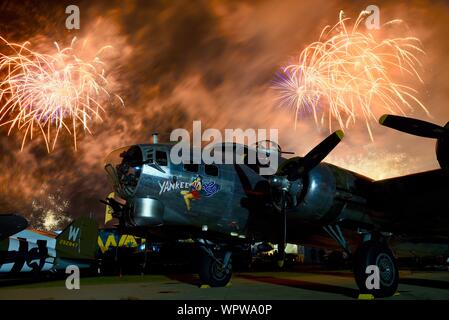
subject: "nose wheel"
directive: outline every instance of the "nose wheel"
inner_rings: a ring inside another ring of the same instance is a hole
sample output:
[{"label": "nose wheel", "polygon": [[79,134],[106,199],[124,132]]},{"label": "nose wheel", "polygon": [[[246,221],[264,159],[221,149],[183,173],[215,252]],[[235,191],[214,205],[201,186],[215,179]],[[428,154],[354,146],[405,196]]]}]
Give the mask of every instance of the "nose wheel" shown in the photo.
[{"label": "nose wheel", "polygon": [[202,253],[199,276],[202,284],[206,284],[212,287],[222,287],[226,286],[229,282],[231,278],[232,274],[232,267],[231,252],[227,251],[214,251],[210,250],[209,252],[203,251]]},{"label": "nose wheel", "polygon": [[[357,251],[354,257],[354,276],[361,293],[369,293],[376,297],[386,297],[393,296],[396,292],[399,281],[399,273],[395,257],[387,245],[377,241],[365,241]],[[377,281],[373,277],[378,274],[378,288],[372,288],[366,283],[374,283]],[[379,271],[373,271],[373,269],[377,269]],[[367,269],[370,265],[371,269]]]}]

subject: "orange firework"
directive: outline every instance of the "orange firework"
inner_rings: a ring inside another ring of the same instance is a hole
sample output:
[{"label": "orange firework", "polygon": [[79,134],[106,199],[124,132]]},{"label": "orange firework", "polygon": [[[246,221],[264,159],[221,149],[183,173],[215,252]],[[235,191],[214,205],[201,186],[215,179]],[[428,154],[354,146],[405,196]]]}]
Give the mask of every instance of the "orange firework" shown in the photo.
[{"label": "orange firework", "polygon": [[27,48],[29,42],[22,44],[11,43],[0,37],[4,44],[12,50],[13,54],[6,54],[0,53],[0,72],[2,76],[0,80],[0,126],[9,126],[8,135],[15,129],[23,133],[22,150],[28,137],[31,140],[36,132],[43,136],[48,152],[54,149],[60,131],[64,130],[73,136],[75,151],[77,147],[77,130],[79,126],[86,132],[91,133],[89,126],[92,121],[102,121],[102,115],[106,112],[105,105],[109,103],[112,96],[117,98],[123,106],[123,100],[118,95],[111,95],[108,89],[108,82],[105,76],[104,64],[99,57],[102,51],[109,47],[103,47],[91,62],[85,62],[74,53],[75,37],[69,47],[61,49],[55,42],[56,53],[51,55],[38,53]]},{"label": "orange firework", "polygon": [[[338,23],[334,27],[327,26],[322,32],[319,40],[307,46],[293,63],[282,68],[279,78],[275,85],[280,102],[295,109],[295,119],[304,112],[312,113],[316,123],[320,125],[327,124],[332,131],[332,122],[336,120],[341,128],[347,127],[359,119],[363,119],[372,141],[373,137],[369,122],[376,121],[379,116],[385,113],[402,114],[414,110],[414,106],[420,106],[428,115],[428,111],[416,96],[417,91],[408,85],[393,81],[399,75],[405,75],[422,82],[418,71],[421,65],[417,55],[423,53],[419,39],[412,37],[400,37],[377,39],[372,34],[359,31],[361,23],[369,12],[364,11],[359,15],[352,28],[348,28],[345,23],[349,19],[344,17],[341,10]],[[385,24],[382,28],[401,21],[395,20]]]}]

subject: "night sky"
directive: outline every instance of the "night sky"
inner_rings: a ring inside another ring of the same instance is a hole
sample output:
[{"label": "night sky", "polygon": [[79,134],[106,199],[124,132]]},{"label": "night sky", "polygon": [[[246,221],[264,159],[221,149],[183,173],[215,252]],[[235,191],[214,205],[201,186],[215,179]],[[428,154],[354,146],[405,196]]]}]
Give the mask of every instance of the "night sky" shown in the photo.
[{"label": "night sky", "polygon": [[[418,110],[412,116],[444,125],[449,119],[449,60],[449,6],[443,1],[332,1],[328,0],[238,1],[0,1],[0,35],[8,40],[20,43],[30,40],[32,49],[51,52],[54,41],[67,46],[74,37],[88,41],[87,53],[109,44],[114,48],[105,55],[107,75],[113,90],[124,99],[125,107],[109,106],[104,121],[93,126],[93,135],[78,135],[78,151],[73,149],[71,137],[62,135],[53,152],[48,154],[43,142],[36,138],[20,151],[21,135],[7,135],[7,128],[0,126],[0,212],[16,212],[30,218],[35,225],[40,226],[50,213],[59,218],[93,214],[101,221],[104,209],[99,200],[112,191],[103,168],[105,158],[110,151],[125,145],[150,141],[152,132],[169,132],[178,127],[191,129],[193,120],[202,120],[203,127],[226,128],[279,128],[282,148],[302,155],[320,141],[328,132],[317,128],[311,118],[300,119],[295,131],[293,111],[276,105],[271,85],[280,66],[310,43],[316,41],[324,25],[337,23],[339,10],[354,18],[371,3],[380,6],[381,22],[400,18],[407,23],[410,34],[421,39],[426,54],[422,59],[424,84],[417,84],[418,96],[430,110],[433,120]],[[409,136],[374,124],[374,143],[370,140],[363,125],[345,129],[346,139],[326,160],[375,178],[383,178],[438,168],[432,140]],[[71,4],[79,5],[81,15],[81,30],[66,30],[65,25],[65,7]]]}]

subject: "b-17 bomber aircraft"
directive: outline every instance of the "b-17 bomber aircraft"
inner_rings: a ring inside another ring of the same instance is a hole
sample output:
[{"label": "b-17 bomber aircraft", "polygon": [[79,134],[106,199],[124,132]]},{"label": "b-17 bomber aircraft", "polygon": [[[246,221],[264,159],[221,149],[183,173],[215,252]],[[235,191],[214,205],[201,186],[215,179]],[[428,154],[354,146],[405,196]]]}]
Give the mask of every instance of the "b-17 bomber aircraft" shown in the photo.
[{"label": "b-17 bomber aircraft", "polygon": [[29,229],[27,220],[19,215],[12,214],[0,215],[0,274],[14,274],[22,272],[26,272],[37,273],[46,271],[51,272],[63,270],[70,265],[75,265],[81,268],[87,268],[91,266],[95,260],[95,256],[97,248],[98,226],[95,220],[88,218],[79,218],[75,220],[69,225],[59,234]]},{"label": "b-17 bomber aircraft", "polygon": [[[303,157],[283,158],[285,153],[278,147],[279,167],[274,175],[266,176],[259,174],[261,164],[174,164],[170,157],[171,143],[138,144],[113,151],[108,157],[105,168],[112,181],[117,198],[107,198],[105,202],[113,211],[113,216],[119,220],[119,226],[131,234],[164,239],[194,239],[203,253],[199,274],[202,282],[211,286],[225,286],[232,276],[232,250],[238,246],[259,242],[278,243],[279,261],[282,266],[285,243],[297,243],[302,245],[344,250],[353,259],[355,280],[361,292],[380,297],[392,296],[397,290],[399,275],[396,259],[390,244],[398,242],[438,244],[442,255],[448,255],[449,245],[449,126],[442,127],[418,120],[385,114],[379,121],[382,125],[416,135],[437,139],[437,156],[441,169],[377,181],[322,161],[338,144],[344,136],[341,131],[334,132]],[[369,275],[368,266],[377,266],[380,285],[374,288],[366,286]],[[245,153],[254,152],[258,147],[243,146]]]}]

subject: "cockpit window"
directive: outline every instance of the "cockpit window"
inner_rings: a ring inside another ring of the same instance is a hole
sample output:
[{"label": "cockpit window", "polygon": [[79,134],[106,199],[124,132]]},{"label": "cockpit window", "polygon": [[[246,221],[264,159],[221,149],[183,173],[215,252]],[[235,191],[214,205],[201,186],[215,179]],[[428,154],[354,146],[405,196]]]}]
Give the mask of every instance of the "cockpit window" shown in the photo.
[{"label": "cockpit window", "polygon": [[142,166],[144,165],[142,152],[139,146],[132,146],[130,147],[122,148],[115,151],[110,154],[107,159],[105,168],[113,182],[115,187],[121,196],[125,198],[134,194],[142,171]]},{"label": "cockpit window", "polygon": [[194,173],[198,172],[199,168],[199,165],[197,164],[184,164],[183,166],[185,171],[192,172]]},{"label": "cockpit window", "polygon": [[215,165],[207,165],[207,163],[204,167],[205,173],[206,175],[213,176],[218,176],[218,172],[219,170],[217,166]]},{"label": "cockpit window", "polygon": [[147,161],[145,162],[150,163],[154,163],[154,149],[150,148],[149,149],[147,152]]},{"label": "cockpit window", "polygon": [[166,166],[168,165],[167,152],[158,150],[156,152],[156,163],[161,166]]}]

